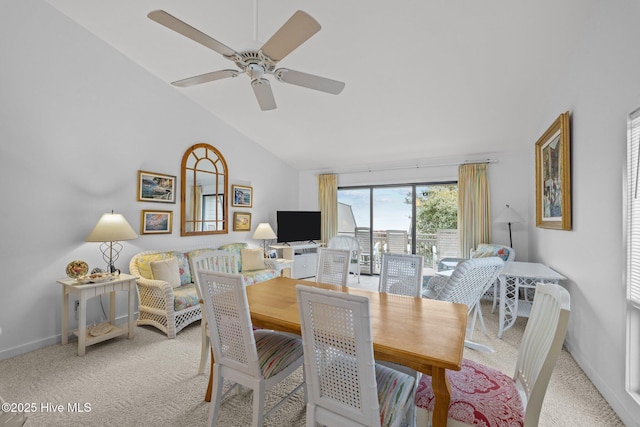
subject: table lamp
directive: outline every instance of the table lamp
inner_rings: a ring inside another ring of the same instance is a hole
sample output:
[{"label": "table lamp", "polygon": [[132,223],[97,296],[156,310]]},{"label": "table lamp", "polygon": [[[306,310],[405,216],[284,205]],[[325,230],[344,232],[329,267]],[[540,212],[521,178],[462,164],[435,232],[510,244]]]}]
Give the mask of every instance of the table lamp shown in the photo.
[{"label": "table lamp", "polygon": [[507,223],[509,229],[510,247],[513,248],[511,230],[511,224],[514,223],[524,222],[523,218],[513,209],[506,203],[506,208],[496,217],[495,222],[500,223]]},{"label": "table lamp", "polygon": [[258,240],[263,240],[263,249],[265,257],[267,256],[267,240],[276,239],[277,237],[275,233],[269,223],[260,223],[253,234],[252,238]]},{"label": "table lamp", "polygon": [[118,259],[122,246],[119,241],[136,239],[138,235],[129,224],[122,214],[116,214],[112,212],[103,214],[99,221],[86,239],[87,242],[103,242],[100,246],[104,261],[107,263],[107,268],[108,272],[115,272],[116,270],[114,263]]}]

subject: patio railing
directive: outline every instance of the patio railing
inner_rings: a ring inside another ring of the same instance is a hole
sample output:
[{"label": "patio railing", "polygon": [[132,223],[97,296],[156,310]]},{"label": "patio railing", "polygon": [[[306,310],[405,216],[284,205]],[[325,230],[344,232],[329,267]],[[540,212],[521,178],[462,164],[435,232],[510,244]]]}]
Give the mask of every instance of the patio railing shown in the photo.
[{"label": "patio railing", "polygon": [[[421,254],[424,258],[424,267],[430,267],[433,265],[433,254],[432,249],[436,242],[436,234],[417,233],[416,238],[416,254]],[[371,273],[378,274],[380,271],[380,262],[385,246],[387,238],[387,234],[386,230],[373,230],[373,241],[374,255],[373,272]],[[412,244],[412,239],[410,233],[408,236],[408,247],[407,252],[410,252]],[[354,235],[354,233],[340,233],[343,234]]]}]

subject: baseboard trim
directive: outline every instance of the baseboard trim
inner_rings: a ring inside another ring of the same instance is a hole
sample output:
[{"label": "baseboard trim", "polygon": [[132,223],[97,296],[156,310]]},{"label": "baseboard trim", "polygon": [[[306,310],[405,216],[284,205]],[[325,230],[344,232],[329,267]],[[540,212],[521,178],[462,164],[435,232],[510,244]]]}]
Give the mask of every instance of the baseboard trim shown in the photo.
[{"label": "baseboard trim", "polygon": [[[50,337],[37,340],[0,351],[0,360],[4,360],[7,359],[47,347],[53,345],[61,343],[61,333]],[[126,324],[129,318],[125,315],[123,315],[115,318],[116,325]],[[75,339],[70,338],[70,344],[73,344],[77,342]],[[138,312],[134,312],[134,318],[138,320]]]},{"label": "baseboard trim", "polygon": [[620,400],[618,396],[608,385],[586,360],[580,352],[574,350],[567,339],[565,342],[565,347],[570,354],[586,375],[602,395],[626,426],[631,427],[640,427],[637,417],[630,413],[625,403]]}]

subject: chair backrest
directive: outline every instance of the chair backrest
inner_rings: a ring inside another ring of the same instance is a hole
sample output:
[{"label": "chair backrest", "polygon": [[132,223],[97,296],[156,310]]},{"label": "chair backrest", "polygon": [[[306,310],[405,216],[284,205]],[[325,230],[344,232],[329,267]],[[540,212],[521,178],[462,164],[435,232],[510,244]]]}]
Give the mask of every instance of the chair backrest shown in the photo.
[{"label": "chair backrest", "polygon": [[424,260],[422,255],[387,253],[382,254],[382,264],[379,283],[379,292],[399,294],[419,297],[421,296],[423,275],[423,268]]},{"label": "chair backrest", "polygon": [[458,229],[439,229],[436,233],[436,247],[439,259],[447,257],[460,258],[460,245]]},{"label": "chair backrest", "polygon": [[475,250],[471,249],[470,258],[475,258],[495,256],[501,257],[505,262],[514,261],[515,259],[515,250],[511,247],[499,244],[489,243],[491,244],[480,243]]},{"label": "chair backrest", "polygon": [[405,230],[386,230],[386,243],[387,245],[386,252],[404,254],[408,252],[408,232]]},{"label": "chair backrest", "polygon": [[318,260],[315,281],[321,283],[325,283],[343,286],[347,286],[349,271],[349,266],[351,255],[350,250],[338,249],[318,248]]},{"label": "chair backrest", "polygon": [[211,343],[215,362],[259,379],[261,374],[245,288],[241,274],[232,274],[201,269],[196,269],[195,273],[205,309],[205,313],[210,330]]},{"label": "chair backrest", "polygon": [[352,252],[352,256],[357,258],[361,252],[360,244],[357,238],[351,236],[343,235],[337,235],[329,240],[327,248],[332,249],[341,249],[348,250]]},{"label": "chair backrest", "polygon": [[232,274],[239,274],[239,265],[241,265],[240,253],[223,250],[206,250],[196,256],[191,256],[189,260],[191,269],[191,271],[202,269]]},{"label": "chair backrest", "polygon": [[363,254],[369,254],[371,251],[371,229],[368,227],[355,227],[355,236],[359,243],[361,250]]},{"label": "chair backrest", "polygon": [[[232,252],[212,249],[200,251],[198,255],[192,256],[189,257],[189,264],[191,272],[195,272],[198,270],[206,270],[236,274],[238,273],[237,266],[237,254]],[[195,282],[197,285],[198,275],[194,273],[193,276],[194,284]]]},{"label": "chair backrest", "polygon": [[[368,301],[367,297],[346,294],[297,284],[296,289],[300,313],[306,382],[307,386],[308,408],[313,407],[316,414],[306,414],[320,424],[331,425],[354,425],[354,422],[367,426],[380,426],[380,418],[373,350],[373,343]],[[343,418],[342,422],[337,422],[335,417]],[[353,422],[345,422],[344,417]]]},{"label": "chair backrest", "polygon": [[537,426],[542,404],[551,375],[564,341],[567,329],[570,312],[570,296],[568,291],[559,285],[538,283],[536,289],[532,308],[519,349],[519,353],[514,376],[517,388],[521,396],[525,410],[525,426]]},{"label": "chair backrest", "polygon": [[451,275],[443,286],[436,290],[432,298],[445,301],[466,304],[470,312],[481,297],[494,282],[502,270],[504,263],[501,258],[497,257],[470,259],[459,263]]}]

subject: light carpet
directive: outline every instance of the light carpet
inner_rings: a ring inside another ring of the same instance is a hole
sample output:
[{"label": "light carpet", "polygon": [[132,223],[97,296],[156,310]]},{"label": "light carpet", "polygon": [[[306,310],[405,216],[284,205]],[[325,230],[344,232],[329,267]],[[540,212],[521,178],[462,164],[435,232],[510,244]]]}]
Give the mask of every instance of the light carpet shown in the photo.
[{"label": "light carpet", "polygon": [[[151,327],[136,327],[135,339],[118,338],[89,347],[85,356],[78,357],[76,342],[64,346],[55,345],[9,359],[0,361],[0,394],[5,401],[33,404],[34,412],[29,414],[26,426],[206,426],[209,406],[203,399],[207,384],[208,375],[197,375],[200,350],[200,328],[198,322],[182,330],[172,341]],[[540,425],[549,427],[600,426],[614,427],[624,425],[568,353],[563,349],[551,379],[542,410]],[[519,343],[527,320],[519,318],[515,326],[506,332],[501,340],[496,338],[497,314],[490,314],[490,306],[486,302],[483,306],[489,338],[477,330],[474,335],[474,341],[492,346],[497,352],[488,354],[466,349],[464,357],[481,362],[511,374],[514,368]],[[251,423],[251,392],[230,395],[222,405],[218,426],[245,427]],[[305,426],[305,414],[302,392],[298,393],[265,420],[265,426]],[[268,395],[267,408],[295,387],[303,378],[300,370]]]}]

